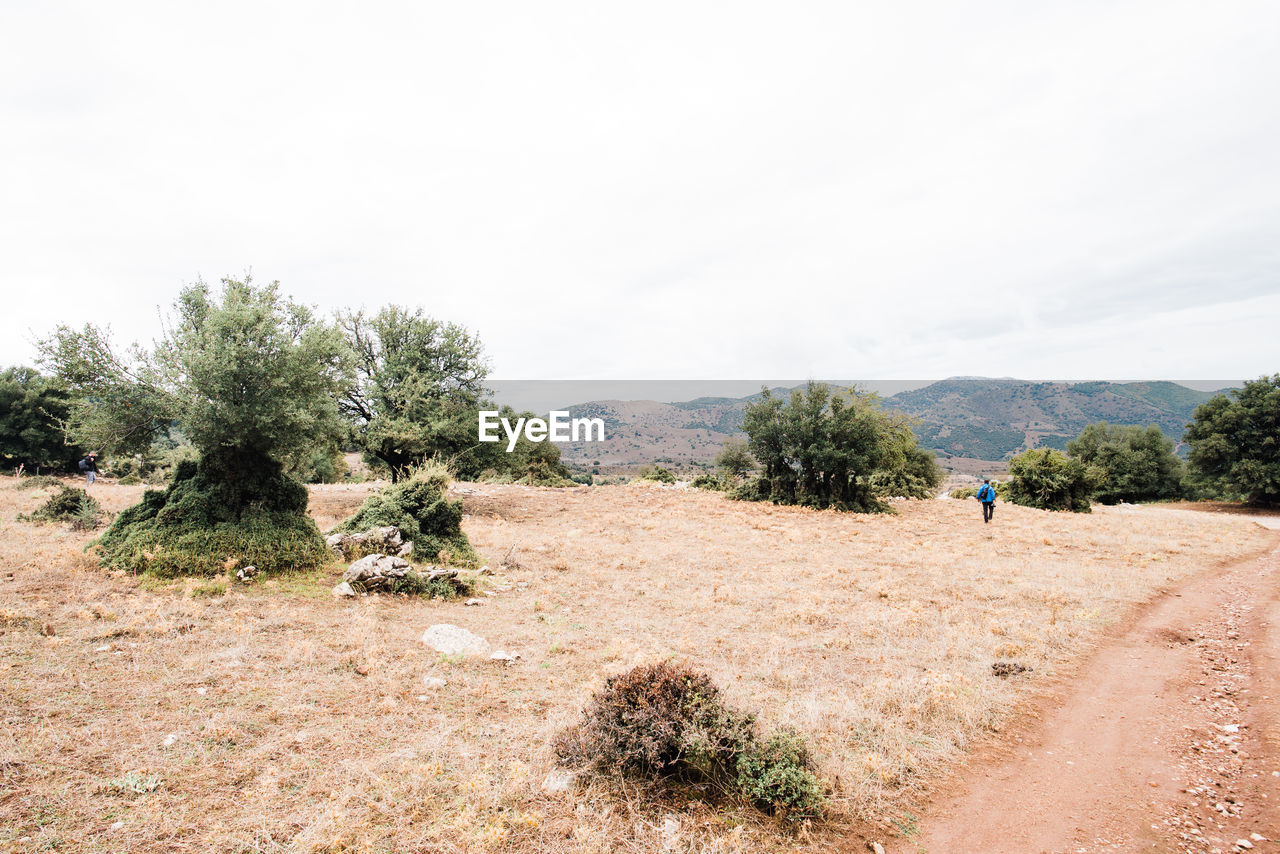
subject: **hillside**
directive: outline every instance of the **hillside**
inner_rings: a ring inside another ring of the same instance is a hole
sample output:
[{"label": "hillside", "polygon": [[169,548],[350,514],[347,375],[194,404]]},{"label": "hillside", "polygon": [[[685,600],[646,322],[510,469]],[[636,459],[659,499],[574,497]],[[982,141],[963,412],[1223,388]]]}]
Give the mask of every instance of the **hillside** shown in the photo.
[{"label": "hillside", "polygon": [[[884,405],[918,418],[917,434],[923,444],[943,456],[968,459],[999,460],[1028,447],[1045,446],[1062,447],[1087,424],[1102,420],[1122,424],[1155,424],[1178,441],[1195,408],[1215,393],[1198,391],[1170,382],[1094,382],[1072,383],[957,377],[884,398]],[[562,445],[565,462],[589,465],[598,460],[602,467],[635,466],[657,461],[679,466],[709,463],[727,438],[740,432],[744,407],[752,398],[705,397],[683,402],[599,400],[569,406],[575,417],[599,417],[605,419],[607,442]]]}]

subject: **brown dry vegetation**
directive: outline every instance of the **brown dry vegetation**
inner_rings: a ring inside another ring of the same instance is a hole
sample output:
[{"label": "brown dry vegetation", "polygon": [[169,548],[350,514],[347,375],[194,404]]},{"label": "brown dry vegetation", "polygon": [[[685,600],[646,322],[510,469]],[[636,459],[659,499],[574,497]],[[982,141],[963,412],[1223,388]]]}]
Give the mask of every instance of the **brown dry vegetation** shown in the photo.
[{"label": "brown dry vegetation", "polygon": [[[1108,507],[1082,517],[1000,505],[995,524],[983,527],[976,502],[940,501],[899,503],[897,516],[856,516],[733,502],[713,493],[641,487],[554,490],[463,484],[457,490],[469,508],[463,527],[491,567],[515,544],[519,567],[498,572],[483,607],[387,596],[335,603],[328,594],[341,568],[244,585],[210,579],[162,584],[102,571],[81,550],[91,535],[14,521],[45,496],[0,485],[0,849],[18,851],[511,851],[578,852],[830,850],[862,818],[888,816],[910,830],[915,795],[974,740],[1000,726],[1017,703],[1129,608],[1171,582],[1264,548],[1268,534],[1246,518]],[[538,784],[552,767],[551,742],[610,673],[669,656],[707,671],[739,708],[757,711],[767,727],[792,725],[808,738],[833,789],[833,819],[809,828],[776,824],[745,808],[640,801],[635,791],[597,782],[568,795],[544,795]],[[418,642],[424,628],[439,621],[463,625],[522,658],[510,665],[442,659]],[[315,487],[312,511],[324,528],[353,511],[369,487]],[[142,489],[101,484],[93,492],[109,513],[136,500]],[[1001,680],[990,674],[996,659],[1029,665],[1030,675]],[[155,790],[136,793],[121,784],[151,779]],[[438,692],[423,688],[428,675],[449,680]]]}]

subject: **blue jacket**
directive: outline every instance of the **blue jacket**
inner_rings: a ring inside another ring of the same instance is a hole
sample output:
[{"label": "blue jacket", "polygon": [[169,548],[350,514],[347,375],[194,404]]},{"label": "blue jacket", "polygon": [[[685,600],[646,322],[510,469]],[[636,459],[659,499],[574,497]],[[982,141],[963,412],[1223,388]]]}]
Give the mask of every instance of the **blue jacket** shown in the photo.
[{"label": "blue jacket", "polygon": [[977,494],[977,499],[984,503],[993,503],[996,499],[996,493],[994,488],[989,484],[983,484]]}]

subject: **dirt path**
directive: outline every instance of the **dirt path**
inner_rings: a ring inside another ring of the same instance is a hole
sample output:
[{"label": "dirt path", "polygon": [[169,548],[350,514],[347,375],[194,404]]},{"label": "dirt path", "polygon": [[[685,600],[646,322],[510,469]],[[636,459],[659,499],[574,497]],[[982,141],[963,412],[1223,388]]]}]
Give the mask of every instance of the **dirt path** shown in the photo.
[{"label": "dirt path", "polygon": [[[942,854],[1128,851],[1215,852],[1280,849],[1280,814],[1280,547],[1279,543],[1262,557],[1202,575],[1150,605],[1124,634],[1107,641],[1052,695],[1041,700],[1023,728],[1006,733],[1001,745],[979,753],[953,784],[935,796],[918,837],[889,846],[890,852]],[[1267,527],[1280,528],[1280,518],[1259,520]]]}]

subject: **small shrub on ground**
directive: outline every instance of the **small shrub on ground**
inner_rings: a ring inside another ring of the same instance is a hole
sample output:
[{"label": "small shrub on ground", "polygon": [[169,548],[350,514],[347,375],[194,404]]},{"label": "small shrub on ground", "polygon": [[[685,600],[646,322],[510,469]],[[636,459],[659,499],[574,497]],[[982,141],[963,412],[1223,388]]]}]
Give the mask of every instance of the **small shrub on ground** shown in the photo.
[{"label": "small shrub on ground", "polygon": [[713,491],[726,491],[729,487],[726,478],[720,475],[705,472],[699,474],[692,480],[691,485],[695,488],[703,489]]},{"label": "small shrub on ground", "polygon": [[43,475],[37,475],[39,476],[25,477],[20,478],[16,488],[20,490],[30,490],[51,487],[62,486],[61,481],[54,477]]},{"label": "small shrub on ground", "polygon": [[450,471],[442,462],[428,461],[408,477],[368,497],[355,514],[334,528],[332,532],[360,532],[383,526],[394,526],[400,530],[404,538],[414,543],[413,553],[423,559],[448,564],[475,565],[479,559],[461,527],[462,502],[448,499],[447,488],[452,479]]},{"label": "small shrub on ground", "polygon": [[762,740],[757,736],[754,716],[728,708],[708,675],[666,662],[637,667],[609,679],[603,689],[591,698],[581,723],[560,734],[555,743],[556,753],[563,761],[602,772],[661,782],[675,781],[708,786],[719,795],[742,797],[763,809],[798,818],[820,814],[826,798],[801,737],[786,731]]},{"label": "small shrub on ground", "polygon": [[23,521],[46,522],[70,522],[75,529],[89,530],[97,527],[101,516],[101,512],[98,502],[87,494],[84,490],[60,485],[60,490],[32,513],[18,517]]},{"label": "small shrub on ground", "polygon": [[1041,448],[1027,451],[1012,458],[1009,463],[1008,495],[1011,502],[1026,506],[1056,511],[1091,512],[1090,500],[1095,484],[1084,462],[1053,449]]},{"label": "small shrub on ground", "polygon": [[393,580],[386,588],[386,592],[448,600],[472,595],[475,591],[474,582],[460,576],[452,578],[440,576],[434,578],[411,569],[401,578]]},{"label": "small shrub on ground", "polygon": [[638,475],[638,479],[670,484],[676,483],[677,479],[671,471],[662,466],[656,465],[651,466],[646,466],[639,470]]}]

